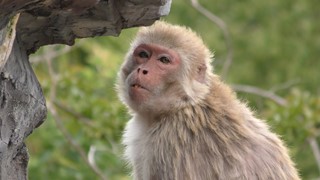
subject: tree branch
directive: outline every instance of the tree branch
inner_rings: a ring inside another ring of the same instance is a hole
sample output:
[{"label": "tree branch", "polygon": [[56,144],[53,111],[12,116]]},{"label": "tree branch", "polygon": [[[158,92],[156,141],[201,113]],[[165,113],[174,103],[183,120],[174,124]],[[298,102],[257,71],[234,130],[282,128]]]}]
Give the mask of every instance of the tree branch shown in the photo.
[{"label": "tree branch", "polygon": [[225,80],[233,60],[233,49],[231,36],[226,24],[223,20],[209,11],[199,4],[198,0],[190,0],[193,7],[203,15],[218,26],[222,31],[226,42],[227,54],[226,59],[223,66],[221,76]]},{"label": "tree branch", "polygon": [[270,91],[274,92],[285,89],[289,88],[299,83],[301,81],[298,79],[292,79],[294,80],[290,80],[282,84],[278,85],[275,86],[270,89]]},{"label": "tree branch", "polygon": [[61,49],[57,50],[54,49],[58,46],[56,45],[47,46],[44,51],[41,55],[34,55],[30,56],[30,62],[33,63],[38,63],[44,60],[49,59],[51,60],[66,53],[70,51],[74,48],[79,45],[78,42],[77,44],[71,47],[72,46],[63,45],[65,46]]},{"label": "tree branch", "polygon": [[103,180],[107,180],[108,179],[96,166],[91,164],[91,163],[87,157],[86,153],[79,144],[75,141],[74,141],[72,137],[64,127],[62,121],[55,108],[53,104],[56,98],[56,92],[58,80],[58,77],[53,68],[51,64],[51,62],[47,57],[46,60],[48,66],[49,72],[52,82],[52,86],[50,90],[50,94],[49,99],[47,103],[48,108],[52,115],[55,121],[58,128],[62,133],[63,135],[67,140],[74,148],[80,155],[81,157],[85,162],[93,171],[96,174]]},{"label": "tree branch", "polygon": [[267,91],[253,86],[243,85],[232,85],[232,87],[234,90],[244,92],[253,94],[258,95],[262,97],[270,99],[278,104],[282,106],[286,106],[287,105],[287,101],[283,98],[270,91]]},{"label": "tree branch", "polygon": [[308,142],[311,148],[315,158],[316,162],[318,166],[319,172],[320,170],[320,151],[318,143],[315,137],[311,137],[307,139]]},{"label": "tree branch", "polygon": [[92,120],[73,110],[69,107],[66,106],[59,102],[55,100],[54,99],[53,104],[61,110],[69,114],[77,119],[82,122],[89,126],[93,127]]}]

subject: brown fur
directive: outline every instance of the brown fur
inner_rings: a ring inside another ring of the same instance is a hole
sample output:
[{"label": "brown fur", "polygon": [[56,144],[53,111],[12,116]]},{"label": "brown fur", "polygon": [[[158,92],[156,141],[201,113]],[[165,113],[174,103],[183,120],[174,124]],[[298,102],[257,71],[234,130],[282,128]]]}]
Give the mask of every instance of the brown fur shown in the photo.
[{"label": "brown fur", "polygon": [[[178,77],[180,81],[176,82],[175,90],[171,94],[173,99],[179,97],[178,101],[170,101],[169,108],[163,107],[156,103],[152,105],[148,114],[135,110],[131,107],[126,95],[125,80],[128,76],[120,71],[118,86],[120,97],[129,107],[132,111],[133,117],[128,123],[123,138],[123,142],[126,147],[126,157],[133,168],[133,176],[135,180],[210,180],[214,179],[221,180],[296,180],[300,179],[292,161],[291,161],[286,148],[276,134],[271,132],[265,122],[254,117],[248,107],[237,99],[235,93],[216,76],[212,74],[211,69],[207,68],[204,82],[191,77],[197,76],[197,69],[204,65],[209,67],[211,54],[203,44],[201,39],[188,29],[182,27],[169,25],[163,22],[159,22],[150,28],[145,28],[138,33],[138,39],[133,43],[133,47],[143,43],[150,43],[157,44],[175,49],[179,53],[183,63],[183,76]],[[189,38],[196,39],[192,49],[182,49],[189,44],[178,45],[184,37],[186,42]],[[134,70],[129,68],[130,50],[127,59],[122,68],[129,72]],[[159,114],[153,114],[152,108],[165,109]],[[167,100],[172,97],[162,97]],[[145,32],[151,33],[146,36]],[[144,36],[153,37],[148,39]],[[170,34],[175,34],[172,38]],[[186,54],[181,55],[182,51]]]}]

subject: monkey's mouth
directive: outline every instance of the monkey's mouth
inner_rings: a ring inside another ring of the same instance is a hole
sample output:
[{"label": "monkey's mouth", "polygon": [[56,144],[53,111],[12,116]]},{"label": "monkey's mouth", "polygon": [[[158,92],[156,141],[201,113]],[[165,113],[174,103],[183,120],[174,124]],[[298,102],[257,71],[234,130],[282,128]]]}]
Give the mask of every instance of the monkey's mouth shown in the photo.
[{"label": "monkey's mouth", "polygon": [[147,89],[139,84],[132,84],[131,87],[134,88],[143,89],[147,90]]}]

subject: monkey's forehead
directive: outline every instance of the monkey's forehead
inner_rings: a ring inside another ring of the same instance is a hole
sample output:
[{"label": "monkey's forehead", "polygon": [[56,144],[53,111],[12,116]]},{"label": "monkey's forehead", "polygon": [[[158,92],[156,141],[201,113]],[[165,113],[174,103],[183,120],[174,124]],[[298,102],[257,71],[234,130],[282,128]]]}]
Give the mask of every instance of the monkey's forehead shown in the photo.
[{"label": "monkey's forehead", "polygon": [[180,53],[185,56],[190,56],[190,58],[195,57],[199,58],[200,57],[205,57],[202,59],[211,59],[212,55],[210,51],[206,46],[200,36],[199,36],[189,28],[183,26],[173,25],[162,21],[158,21],[153,25],[149,27],[144,27],[139,30],[136,37],[132,43],[132,47],[136,47],[142,44],[154,44],[166,47],[174,50]]},{"label": "monkey's forehead", "polygon": [[174,25],[167,23],[163,21],[158,21],[153,25],[149,27],[144,27],[142,28],[138,31],[136,40],[146,44],[151,43],[162,45],[168,47],[183,47],[183,50],[187,48],[183,46],[186,46],[191,47],[195,45],[200,46],[205,46],[200,36],[199,36],[189,28],[187,28],[183,26]]}]

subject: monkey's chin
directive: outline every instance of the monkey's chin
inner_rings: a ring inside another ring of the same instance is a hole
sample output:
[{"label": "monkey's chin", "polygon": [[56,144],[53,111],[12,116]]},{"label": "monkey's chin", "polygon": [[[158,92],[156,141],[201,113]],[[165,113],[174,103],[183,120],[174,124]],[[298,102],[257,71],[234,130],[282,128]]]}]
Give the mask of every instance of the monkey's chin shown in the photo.
[{"label": "monkey's chin", "polygon": [[130,87],[129,93],[129,97],[132,102],[136,105],[138,105],[142,104],[149,98],[150,92],[144,88],[138,87]]}]

